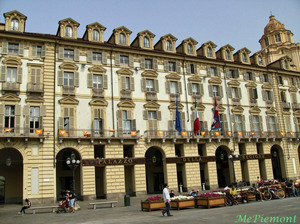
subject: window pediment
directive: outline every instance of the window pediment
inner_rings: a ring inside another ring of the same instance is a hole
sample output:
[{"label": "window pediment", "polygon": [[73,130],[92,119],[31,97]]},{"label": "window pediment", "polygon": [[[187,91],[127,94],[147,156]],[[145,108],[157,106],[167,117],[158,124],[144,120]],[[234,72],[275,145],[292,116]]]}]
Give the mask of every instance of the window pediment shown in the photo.
[{"label": "window pediment", "polygon": [[247,88],[256,88],[257,86],[257,84],[255,82],[251,81],[249,82],[245,85]]},{"label": "window pediment", "polygon": [[108,103],[105,99],[94,99],[90,101],[89,104],[90,106],[94,106],[105,107],[109,104]]},{"label": "window pediment", "polygon": [[229,84],[227,85],[236,87],[240,86],[240,82],[236,80],[233,80],[227,83]]},{"label": "window pediment", "polygon": [[65,24],[70,24],[74,25],[78,27],[80,24],[76,21],[69,17],[69,18],[64,19],[59,21],[60,26],[62,24],[67,25]]},{"label": "window pediment", "polygon": [[[197,105],[197,110],[201,112],[203,112],[204,111],[206,107],[202,104],[198,104],[200,105]],[[194,111],[195,111],[195,105],[193,105],[192,107],[191,105],[191,110]]]},{"label": "window pediment", "polygon": [[76,71],[80,68],[75,64],[69,63],[61,63],[63,64],[59,65],[59,68],[62,70],[71,70]]},{"label": "window pediment", "polygon": [[276,111],[274,107],[273,107],[268,110],[266,112],[267,115],[275,115],[276,113]]},{"label": "window pediment", "polygon": [[202,82],[202,78],[196,75],[192,75],[194,76],[188,78],[188,81],[192,82],[196,82],[201,83]]},{"label": "window pediment", "polygon": [[69,96],[67,96],[59,100],[60,105],[61,104],[68,105],[78,105],[79,101],[73,97]]},{"label": "window pediment", "polygon": [[27,103],[43,103],[44,101],[43,97],[39,96],[28,96],[28,98],[24,101]]},{"label": "window pediment", "polygon": [[219,77],[212,77],[211,80],[210,78],[208,82],[212,84],[216,84],[220,85],[222,82],[221,78]]},{"label": "window pediment", "polygon": [[139,32],[138,35],[139,36],[153,38],[155,37],[155,33],[154,35],[151,31],[147,30],[146,30]]},{"label": "window pediment", "polygon": [[158,110],[160,106],[158,103],[154,102],[149,102],[146,104],[144,104],[144,108],[147,110],[155,109]]},{"label": "window pediment", "polygon": [[105,27],[101,24],[97,22],[95,22],[90,24],[89,24],[85,27],[88,29],[93,29],[97,28],[97,29],[105,31],[106,29],[106,27]]},{"label": "window pediment", "polygon": [[231,109],[232,113],[237,114],[242,114],[244,110],[241,106],[237,106],[233,107],[232,111]]},{"label": "window pediment", "polygon": [[[176,103],[174,103],[176,102],[172,103],[168,106],[169,110],[176,110]],[[183,110],[184,106],[182,105],[184,104],[178,103],[178,108],[179,110]]]},{"label": "window pediment", "polygon": [[135,103],[133,101],[129,100],[124,100],[120,102],[116,105],[120,108],[135,108]]},{"label": "window pediment", "polygon": [[299,117],[300,117],[300,110],[296,110],[294,113],[294,116]]},{"label": "window pediment", "polygon": [[144,77],[155,78],[159,77],[158,76],[158,73],[155,71],[149,70],[144,71],[141,75]]},{"label": "window pediment", "polygon": [[7,94],[6,94],[1,97],[0,98],[1,101],[8,102],[12,102],[17,103],[21,101],[21,98],[13,94],[9,93]]},{"label": "window pediment", "polygon": [[283,111],[283,115],[290,116],[291,114],[291,112],[287,111]]},{"label": "window pediment", "polygon": [[293,86],[289,88],[289,92],[297,92],[298,90],[298,88],[294,86]]},{"label": "window pediment", "polygon": [[262,85],[262,89],[268,89],[268,90],[272,89],[272,85],[269,83],[265,83]]},{"label": "window pediment", "polygon": [[121,75],[129,75],[129,76],[133,75],[133,72],[128,69],[127,69],[123,68],[125,69],[121,69],[115,72],[118,74]]},{"label": "window pediment", "polygon": [[[218,110],[220,113],[224,113],[225,109],[226,108],[221,105],[216,106],[218,107]],[[213,108],[210,110],[214,111],[214,108]],[[197,107],[198,109],[198,106]]]},{"label": "window pediment", "polygon": [[255,107],[254,107],[249,110],[250,114],[257,114],[255,115],[260,114],[261,111],[257,106]]},{"label": "window pediment", "polygon": [[176,42],[177,40],[177,38],[171,34],[170,33],[166,35],[165,35],[160,38],[162,40],[170,40],[172,42]]},{"label": "window pediment", "polygon": [[20,59],[15,57],[7,57],[3,60],[3,64],[12,65],[18,66],[23,64],[22,63]]},{"label": "window pediment", "polygon": [[121,32],[126,34],[130,34],[129,35],[133,32],[132,31],[128,29],[128,28],[124,26],[120,26],[120,27],[114,29],[113,32],[116,33],[121,33]]},{"label": "window pediment", "polygon": [[96,73],[106,73],[106,69],[103,68],[103,67],[96,65],[98,66],[95,66],[88,68],[89,72]]},{"label": "window pediment", "polygon": [[166,74],[165,78],[171,80],[177,80],[177,81],[181,79],[181,76],[175,73],[172,73],[167,75]]}]

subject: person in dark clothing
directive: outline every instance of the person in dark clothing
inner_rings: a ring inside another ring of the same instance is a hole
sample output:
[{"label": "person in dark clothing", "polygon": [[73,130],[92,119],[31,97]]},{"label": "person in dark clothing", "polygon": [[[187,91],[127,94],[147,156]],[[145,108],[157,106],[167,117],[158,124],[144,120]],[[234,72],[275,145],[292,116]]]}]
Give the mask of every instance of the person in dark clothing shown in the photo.
[{"label": "person in dark clothing", "polygon": [[27,209],[31,207],[31,203],[29,199],[26,198],[25,201],[25,205],[23,206],[18,214],[22,214],[22,211],[25,215],[25,209]]},{"label": "person in dark clothing", "polygon": [[175,190],[171,190],[170,194],[170,198],[173,198],[175,196],[174,191]]}]

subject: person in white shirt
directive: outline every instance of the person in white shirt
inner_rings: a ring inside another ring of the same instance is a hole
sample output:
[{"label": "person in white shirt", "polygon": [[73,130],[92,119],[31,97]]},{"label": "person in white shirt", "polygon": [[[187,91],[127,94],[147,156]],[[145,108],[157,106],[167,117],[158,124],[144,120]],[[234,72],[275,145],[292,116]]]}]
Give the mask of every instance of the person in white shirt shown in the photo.
[{"label": "person in white shirt", "polygon": [[174,216],[170,214],[170,196],[168,188],[169,188],[168,184],[165,184],[164,187],[163,192],[163,196],[164,202],[166,205],[166,207],[162,212],[163,217],[164,216],[166,212],[167,214],[167,216]]}]

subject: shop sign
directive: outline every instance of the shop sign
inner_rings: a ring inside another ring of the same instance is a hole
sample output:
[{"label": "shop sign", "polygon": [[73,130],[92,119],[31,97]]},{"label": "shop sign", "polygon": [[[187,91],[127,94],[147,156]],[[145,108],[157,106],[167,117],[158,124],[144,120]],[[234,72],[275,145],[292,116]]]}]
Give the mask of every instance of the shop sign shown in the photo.
[{"label": "shop sign", "polygon": [[212,162],[216,161],[216,157],[214,156],[198,156],[194,157],[176,157],[166,158],[166,163],[183,163],[200,162]]},{"label": "shop sign", "polygon": [[145,158],[111,158],[113,159],[105,158],[97,158],[95,159],[83,159],[82,162],[83,166],[98,166],[117,165],[130,165],[141,164],[145,164]]},{"label": "shop sign", "polygon": [[240,154],[240,159],[243,160],[250,160],[269,159],[271,158],[271,154],[253,154],[245,155],[247,154],[242,154],[241,156]]}]

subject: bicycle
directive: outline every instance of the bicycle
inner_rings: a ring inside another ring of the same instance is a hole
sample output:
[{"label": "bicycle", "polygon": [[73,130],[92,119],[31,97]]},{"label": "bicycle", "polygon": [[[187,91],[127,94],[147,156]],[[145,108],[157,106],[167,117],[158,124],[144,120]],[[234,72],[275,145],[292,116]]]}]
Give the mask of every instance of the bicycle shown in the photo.
[{"label": "bicycle", "polygon": [[285,195],[284,191],[280,188],[267,188],[263,193],[263,198],[266,200],[271,200],[272,198],[277,199],[281,199],[285,197]]}]

